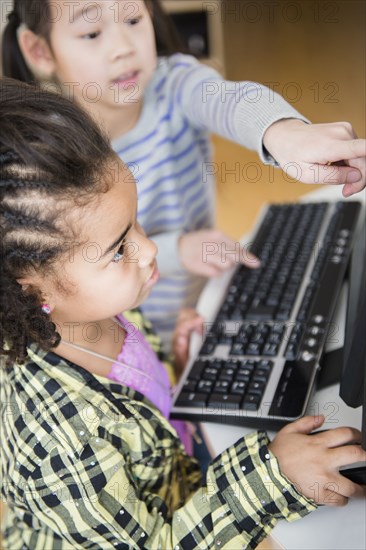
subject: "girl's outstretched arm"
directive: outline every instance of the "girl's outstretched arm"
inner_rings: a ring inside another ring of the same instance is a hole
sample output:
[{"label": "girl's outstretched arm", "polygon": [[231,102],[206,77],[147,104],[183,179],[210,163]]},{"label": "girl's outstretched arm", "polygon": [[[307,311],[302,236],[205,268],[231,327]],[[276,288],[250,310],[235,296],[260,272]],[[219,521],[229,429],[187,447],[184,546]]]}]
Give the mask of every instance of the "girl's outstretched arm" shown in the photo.
[{"label": "girl's outstretched arm", "polygon": [[312,124],[280,96],[271,89],[262,84],[248,81],[236,82],[226,81],[215,71],[193,60],[188,56],[177,56],[170,58],[173,69],[176,98],[192,125],[209,130],[246,147],[257,151],[263,161],[280,166],[288,175],[305,183],[322,183],[345,184],[343,195],[348,196],[362,190],[366,184],[366,140],[358,139],[351,124],[347,122],[340,122],[325,124]]}]

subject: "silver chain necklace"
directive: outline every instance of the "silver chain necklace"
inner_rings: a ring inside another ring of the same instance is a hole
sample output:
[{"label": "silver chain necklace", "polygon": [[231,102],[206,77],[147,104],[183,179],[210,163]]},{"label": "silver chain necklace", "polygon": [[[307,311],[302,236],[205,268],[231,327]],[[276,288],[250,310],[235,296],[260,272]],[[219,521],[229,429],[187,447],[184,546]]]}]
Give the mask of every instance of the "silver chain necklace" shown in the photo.
[{"label": "silver chain necklace", "polygon": [[176,386],[171,387],[170,384],[168,387],[161,382],[144,371],[136,367],[127,364],[118,360],[93,351],[89,349],[67,341],[62,339],[61,340],[62,343],[72,348],[89,354],[99,358],[110,362],[113,364],[117,364],[121,366],[130,371],[134,371],[150,380],[161,387],[165,391],[163,392],[169,393],[171,397],[173,396],[176,388]]}]

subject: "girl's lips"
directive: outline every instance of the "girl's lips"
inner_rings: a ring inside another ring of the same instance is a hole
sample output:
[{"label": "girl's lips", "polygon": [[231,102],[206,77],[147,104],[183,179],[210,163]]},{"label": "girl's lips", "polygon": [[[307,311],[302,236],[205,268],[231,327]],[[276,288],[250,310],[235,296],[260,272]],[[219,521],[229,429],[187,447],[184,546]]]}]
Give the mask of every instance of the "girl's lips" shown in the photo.
[{"label": "girl's lips", "polygon": [[158,269],[156,262],[152,273],[148,280],[145,282],[144,286],[151,286],[155,284],[158,280],[160,275]]},{"label": "girl's lips", "polygon": [[128,73],[126,73],[113,81],[113,84],[120,86],[125,86],[132,85],[136,84],[138,79],[139,71],[132,71]]}]

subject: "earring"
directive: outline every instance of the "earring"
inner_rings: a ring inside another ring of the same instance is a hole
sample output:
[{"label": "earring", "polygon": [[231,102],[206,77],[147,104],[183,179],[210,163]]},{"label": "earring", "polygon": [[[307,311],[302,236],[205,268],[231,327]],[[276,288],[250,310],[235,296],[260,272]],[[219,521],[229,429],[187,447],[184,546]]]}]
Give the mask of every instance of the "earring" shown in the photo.
[{"label": "earring", "polygon": [[47,314],[48,316],[51,312],[51,307],[47,304],[42,304],[41,308],[43,312]]}]

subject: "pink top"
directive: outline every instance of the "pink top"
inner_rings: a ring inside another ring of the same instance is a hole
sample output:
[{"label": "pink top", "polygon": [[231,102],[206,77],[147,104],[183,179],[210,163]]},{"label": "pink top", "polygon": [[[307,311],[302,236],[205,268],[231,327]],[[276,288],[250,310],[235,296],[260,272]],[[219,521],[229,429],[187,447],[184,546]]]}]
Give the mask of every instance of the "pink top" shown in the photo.
[{"label": "pink top", "polygon": [[[117,319],[126,332],[126,336],[121,351],[118,356],[118,363],[113,363],[111,370],[108,375],[107,378],[138,391],[150,400],[162,413],[167,418],[169,418],[172,403],[171,394],[171,389],[168,375],[163,363],[161,363],[142,333],[138,330],[136,326],[128,322],[122,315],[117,315]],[[188,429],[187,424],[181,421],[171,421],[182,441],[188,454],[192,455],[192,439]]]}]

